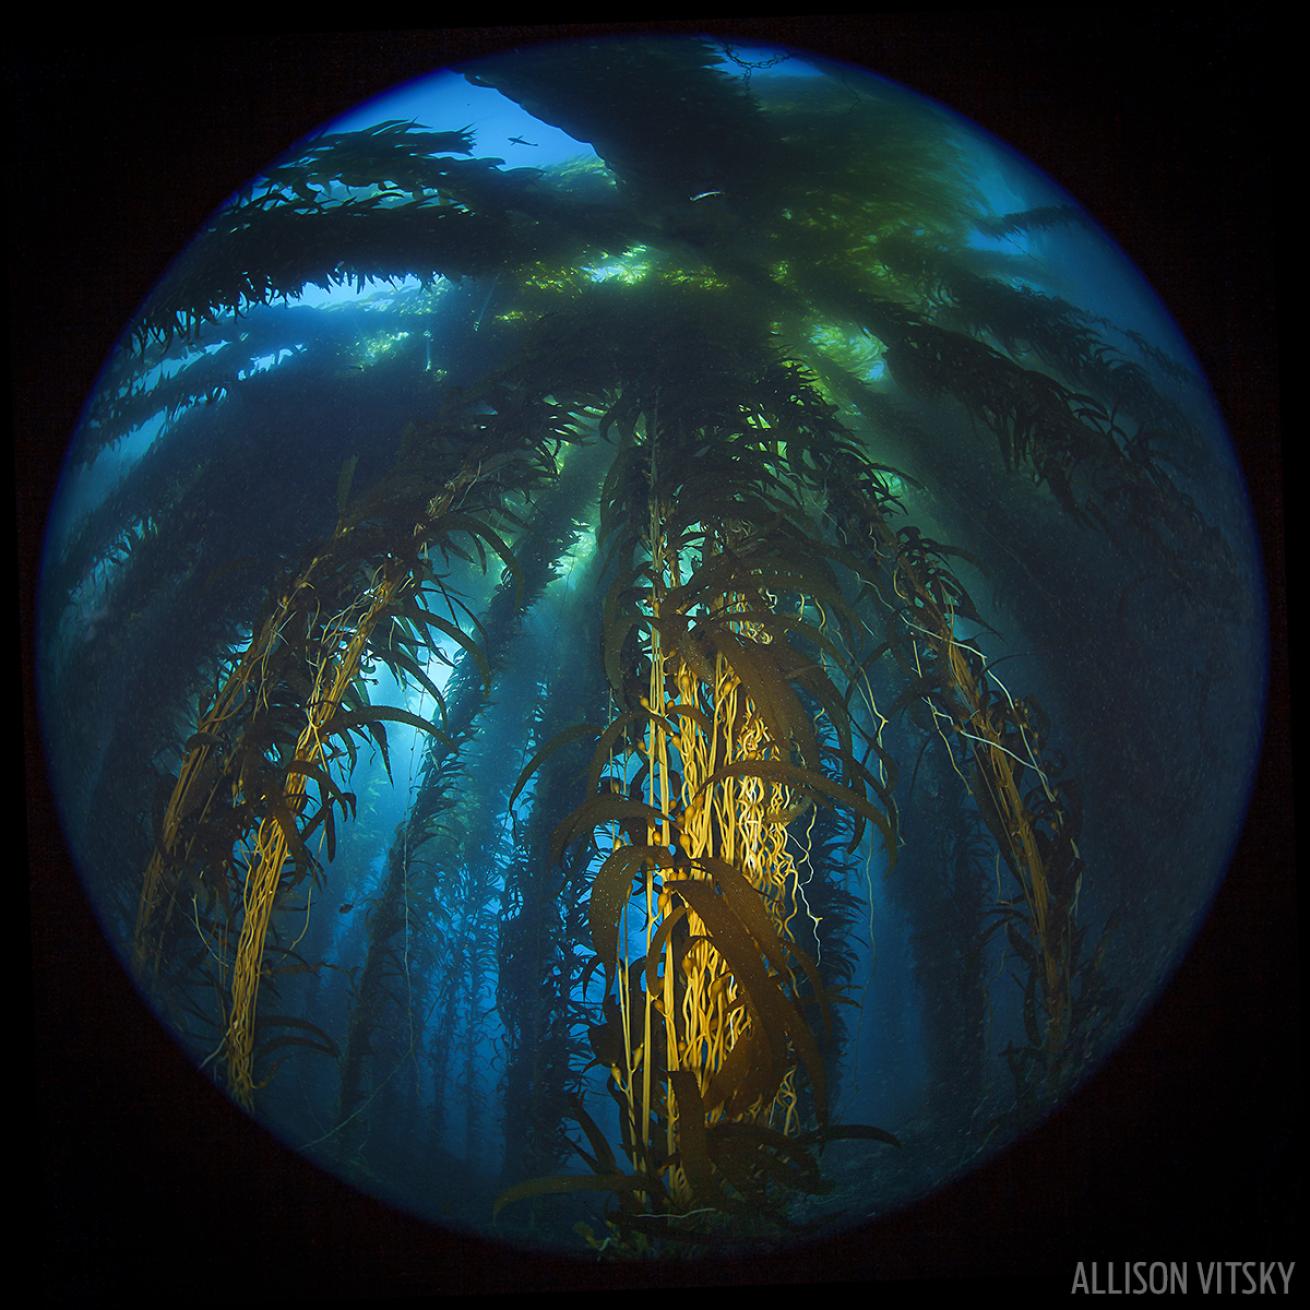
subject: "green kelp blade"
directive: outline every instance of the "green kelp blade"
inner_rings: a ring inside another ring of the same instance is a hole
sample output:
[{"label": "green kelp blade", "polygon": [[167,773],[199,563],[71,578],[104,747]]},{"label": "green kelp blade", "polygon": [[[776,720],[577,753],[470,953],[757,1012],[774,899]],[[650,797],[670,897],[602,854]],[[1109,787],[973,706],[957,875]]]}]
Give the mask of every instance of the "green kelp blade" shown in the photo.
[{"label": "green kelp blade", "polygon": [[770,1208],[768,1195],[756,1165],[757,1148],[754,1144],[742,1141],[715,1140],[712,1155],[714,1166],[730,1187],[738,1193],[759,1213],[764,1213]]},{"label": "green kelp blade", "polygon": [[665,949],[675,928],[686,917],[686,906],[677,906],[662,921],[651,941],[651,945],[646,959],[646,990],[655,1000],[662,1013],[662,991],[659,968],[665,957]]},{"label": "green kelp blade", "polygon": [[686,616],[674,613],[662,617],[642,620],[659,633],[667,654],[676,655],[704,684],[713,685],[715,680],[715,656],[700,630],[700,624],[693,626]]},{"label": "green kelp blade", "polygon": [[357,727],[388,721],[400,722],[435,737],[449,748],[454,748],[455,742],[449,735],[436,728],[433,723],[417,714],[402,708],[383,706],[368,706],[360,709],[335,715],[324,730],[323,736],[343,734]]},{"label": "green kelp blade", "polygon": [[443,534],[464,530],[475,542],[480,538],[484,539],[501,559],[507,571],[514,580],[516,605],[521,607],[524,588],[524,580],[521,568],[505,541],[485,522],[468,515],[459,513],[446,513],[439,522]]},{"label": "green kelp blade", "polygon": [[296,825],[295,819],[282,797],[278,796],[272,799],[270,806],[270,814],[282,831],[297,871],[296,882],[315,868],[316,862],[304,844]]},{"label": "green kelp blade", "polygon": [[714,1176],[707,1144],[705,1108],[694,1073],[686,1069],[669,1072],[669,1084],[676,1099],[678,1118],[678,1149],[682,1166],[697,1204],[719,1206],[725,1200]]},{"label": "green kelp blade", "polygon": [[780,748],[793,741],[808,766],[816,769],[820,759],[813,720],[806,714],[778,663],[777,655],[767,646],[744,640],[732,632],[711,628],[704,634],[718,654],[724,658],[744,686],[766,724],[772,739]]},{"label": "green kelp blade", "polygon": [[[594,750],[583,790],[585,795],[594,793],[599,785],[601,773],[609,762],[610,754],[631,725],[639,721],[650,721],[667,729],[668,725],[663,719],[647,710],[642,709],[623,712],[611,721],[602,734]],[[630,746],[620,753],[626,754]]]},{"label": "green kelp blade", "polygon": [[650,621],[638,614],[619,615],[605,625],[603,639],[603,661],[609,683],[616,691],[621,693],[623,688],[622,653],[624,645],[632,629]]},{"label": "green kelp blade", "polygon": [[189,737],[183,746],[184,754],[200,748],[221,747],[225,744],[222,737],[214,733],[196,732]]},{"label": "green kelp blade", "polygon": [[317,783],[320,789],[320,805],[330,806],[334,801],[341,806],[343,815],[353,817],[357,798],[354,794],[343,791],[334,781],[325,769],[308,761],[293,758],[285,767],[286,774],[296,773],[308,777]]},{"label": "green kelp blade", "polygon": [[[1010,946],[1014,953],[1021,958],[1031,971],[1035,971],[1039,968],[1036,954],[1033,948],[1016,929],[1014,918],[1005,922],[1005,929]],[[1019,916],[1020,923],[1025,921]]]},{"label": "green kelp blade", "polygon": [[393,647],[380,657],[393,668],[393,673],[397,668],[416,680],[428,694],[433,697],[444,727],[448,720],[446,702],[440,690],[428,675],[425,668],[411,654],[397,646]]},{"label": "green kelp blade", "polygon": [[804,1134],[794,1139],[798,1144],[818,1143],[822,1145],[834,1140],[865,1140],[881,1142],[902,1149],[902,1143],[896,1136],[889,1132],[871,1125],[858,1124],[830,1125],[825,1129]]},{"label": "green kelp blade", "polygon": [[[594,1057],[593,1063],[607,1069],[621,1062],[624,1057],[622,1018],[612,997],[607,994],[602,1003],[603,1023],[587,1025],[588,1042]],[[600,957],[593,957],[596,962],[600,963]]]},{"label": "green kelp blade", "polygon": [[666,822],[676,828],[676,822],[656,807],[611,792],[590,798],[557,825],[551,837],[551,855],[553,860],[558,861],[569,844],[579,833],[592,831],[595,827],[611,821],[640,820],[653,827]]},{"label": "green kelp blade", "polygon": [[507,808],[511,808],[525,785],[536,772],[547,757],[555,751],[572,742],[586,736],[596,736],[604,730],[598,725],[584,723],[571,726],[554,735],[536,751],[520,774],[508,799]]},{"label": "green kelp blade", "polygon": [[293,1028],[305,1035],[301,1036],[290,1033],[273,1036],[259,1042],[256,1049],[262,1056],[276,1048],[289,1045],[302,1045],[339,1059],[341,1054],[337,1044],[329,1034],[313,1023],[293,1015],[269,1014],[258,1017],[261,1034],[270,1028]]},{"label": "green kelp blade", "polygon": [[813,1035],[794,1005],[782,990],[778,979],[769,975],[759,954],[759,947],[725,898],[719,895],[710,882],[667,879],[664,884],[666,890],[676,891],[707,926],[715,949],[723,958],[747,997],[754,1021],[758,1023],[770,1047],[772,1064],[776,1067],[786,1062],[785,1037],[789,1037],[809,1073],[815,1096],[816,1112],[821,1123],[826,1120],[826,1072]]},{"label": "green kelp blade", "polygon": [[581,1099],[576,1096],[569,1096],[570,1111],[586,1135],[595,1153],[597,1159],[604,1167],[602,1172],[612,1175],[621,1175],[612,1149],[600,1128],[585,1109]]},{"label": "green kelp blade", "polygon": [[710,718],[700,709],[691,705],[674,704],[666,706],[666,713],[670,719],[678,718],[688,720],[698,728],[708,737],[713,733],[713,724]]},{"label": "green kelp blade", "polygon": [[705,1095],[706,1104],[712,1109],[722,1106],[729,1116],[744,1114],[757,1102],[768,1102],[773,1098],[787,1071],[787,1065],[775,1066],[770,1059],[771,1052],[756,1038],[753,1028],[747,1028],[732,1046],[719,1069],[713,1075]]},{"label": "green kelp blade", "polygon": [[857,783],[878,797],[884,807],[890,824],[895,828],[896,820],[896,809],[893,795],[897,773],[894,760],[879,748],[875,739],[865,754],[865,758],[875,750],[886,772],[888,781],[884,783],[859,760],[841,748],[826,746],[822,748],[824,754],[838,760],[842,763],[846,784],[853,791],[860,794],[853,784]]},{"label": "green kelp blade", "polygon": [[[697,794],[714,784],[730,777],[755,776],[779,782],[791,787],[818,793],[829,798],[828,804],[835,802],[856,812],[873,823],[883,835],[889,858],[889,870],[896,862],[896,844],[894,831],[886,815],[870,803],[867,798],[813,770],[804,769],[781,761],[763,760],[738,760],[722,766],[701,784]],[[858,847],[861,830],[857,824],[857,835],[847,849],[852,851]]]},{"label": "green kelp blade", "polygon": [[709,1129],[709,1151],[717,1159],[720,1154],[748,1150],[751,1165],[783,1187],[815,1194],[825,1190],[818,1167],[808,1150],[806,1139],[789,1137],[765,1125],[742,1121],[724,1120]]},{"label": "green kelp blade", "polygon": [[[647,868],[673,868],[679,859],[666,848],[646,845],[631,845],[616,848],[605,860],[594,879],[589,900],[589,916],[594,950],[611,974],[617,963],[619,923],[623,906],[630,897],[633,878]],[[649,811],[652,807],[641,805],[642,811]],[[640,805],[640,802],[623,802],[627,805]],[[618,799],[598,796],[597,800]]]},{"label": "green kelp blade", "polygon": [[[767,609],[743,609],[728,611],[702,625],[727,629],[731,623],[758,625],[773,635],[798,634],[811,641],[823,652],[828,654],[843,674],[849,677],[856,666],[848,653],[828,637],[819,626],[796,615]],[[798,676],[801,669],[807,672],[816,666],[807,661],[802,665],[800,653],[791,647],[797,657],[788,670],[789,676]]]},{"label": "green kelp blade", "polygon": [[770,920],[762,895],[748,880],[743,872],[732,864],[714,857],[699,856],[681,862],[701,868],[710,873],[734,912],[781,976],[789,972],[788,956],[793,957],[805,973],[820,1004],[826,1032],[831,1032],[831,1016],[826,1000],[826,991],[813,960],[795,943],[784,944]]},{"label": "green kelp blade", "polygon": [[489,685],[492,679],[492,672],[486,655],[480,645],[456,624],[438,616],[420,604],[412,596],[406,595],[399,605],[400,611],[421,631],[425,628],[434,628],[449,637],[461,647],[476,663],[482,675],[484,685]]}]

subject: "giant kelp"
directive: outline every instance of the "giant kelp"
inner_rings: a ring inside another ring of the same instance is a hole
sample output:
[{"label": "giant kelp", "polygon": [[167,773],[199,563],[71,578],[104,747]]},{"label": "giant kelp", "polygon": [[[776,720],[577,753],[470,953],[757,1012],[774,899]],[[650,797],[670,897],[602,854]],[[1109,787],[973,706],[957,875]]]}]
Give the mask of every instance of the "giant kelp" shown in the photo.
[{"label": "giant kelp", "polygon": [[[1185,597],[1230,620],[1234,555],[1175,468],[1196,441],[1157,356],[1064,299],[1016,284],[1012,260],[970,244],[973,233],[1051,229],[1067,214],[988,215],[943,117],[890,92],[735,77],[709,42],[615,42],[507,54],[468,73],[595,148],[612,183],[479,157],[474,129],[393,122],[312,139],[221,209],[144,309],[87,419],[88,460],[155,421],[155,443],[71,537],[50,583],[66,597],[60,694],[134,676],[77,632],[87,592],[160,667],[149,719],[123,728],[102,751],[85,821],[107,813],[143,876],[110,889],[134,913],[132,963],[163,1009],[243,1105],[284,1100],[285,1069],[314,1053],[337,1065],[330,1120],[310,1136],[367,1177],[366,1138],[395,1113],[431,1118],[422,1135],[449,1142],[457,1104],[466,1156],[506,1186],[496,1212],[551,1194],[609,1196],[597,1248],[625,1254],[792,1226],[798,1198],[824,1191],[819,1152],[839,1138],[894,1143],[887,1128],[837,1122],[833,1110],[864,910],[847,868],[865,851],[906,888],[937,1073],[954,1058],[967,1110],[1038,1111],[1082,1075],[1113,1012],[1103,975],[1109,907],[1144,896],[1084,852],[1088,736],[1068,735],[1025,669],[997,673],[1001,617],[981,601],[982,568],[1102,619],[1136,603],[1101,577],[1075,578],[1064,561],[1084,547],[1139,570],[1150,606]],[[336,853],[374,759],[390,777],[397,730],[421,734],[423,762],[372,884]],[[1002,1106],[980,1037],[989,950],[1017,979],[1009,1103]],[[357,916],[348,994],[309,991],[328,963],[323,904]],[[574,638],[551,671],[526,629],[571,613]],[[313,310],[285,304],[306,289],[380,285],[371,300]],[[1212,677],[1230,642],[1219,623],[1193,653]],[[90,755],[92,716],[69,723],[67,758]],[[1051,530],[1044,557],[1032,529],[990,526],[1007,512]],[[504,1113],[483,1114],[481,1098],[500,1087]],[[950,990],[962,990],[960,1016],[939,1014]],[[558,1173],[571,1151],[590,1172]],[[475,1148],[496,1130],[504,1153]]]},{"label": "giant kelp", "polygon": [[[588,497],[584,490],[589,479],[594,483],[594,455],[583,451],[541,499],[525,527],[528,541],[515,557],[515,573],[502,581],[478,623],[480,643],[462,649],[446,686],[443,732],[428,747],[413,804],[388,853],[384,880],[372,924],[343,1062],[341,1104],[342,1122],[354,1117],[360,1098],[361,1064],[378,999],[387,950],[407,919],[407,898],[422,891],[411,888],[410,865],[432,833],[431,824],[459,795],[459,749],[473,736],[491,684],[502,673],[506,655],[528,609],[552,579],[558,560],[579,532],[573,516]],[[405,663],[411,676],[427,678],[411,657]]]}]

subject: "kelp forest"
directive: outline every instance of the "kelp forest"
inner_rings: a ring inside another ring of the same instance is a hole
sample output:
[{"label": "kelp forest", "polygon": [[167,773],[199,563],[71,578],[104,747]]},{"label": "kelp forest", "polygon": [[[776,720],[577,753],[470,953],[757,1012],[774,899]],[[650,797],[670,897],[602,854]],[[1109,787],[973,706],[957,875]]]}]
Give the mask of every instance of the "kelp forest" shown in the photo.
[{"label": "kelp forest", "polygon": [[808,71],[710,40],[626,39],[521,48],[444,76],[514,110],[516,161],[557,129],[575,149],[536,167],[506,163],[506,136],[425,110],[312,136],[229,200],[167,273],[107,364],[73,449],[74,475],[100,488],[66,513],[42,581],[49,757],[101,916],[141,991],[204,1073],[287,1142],[358,1187],[434,1220],[597,1259],[697,1256],[711,1243],[775,1244],[891,1209],[969,1168],[1049,1113],[1093,1070],[1146,1004],[1202,908],[1254,738],[1255,572],[1238,475],[1182,340],[1091,271],[1109,248],[1080,209],[944,111],[872,76]]}]

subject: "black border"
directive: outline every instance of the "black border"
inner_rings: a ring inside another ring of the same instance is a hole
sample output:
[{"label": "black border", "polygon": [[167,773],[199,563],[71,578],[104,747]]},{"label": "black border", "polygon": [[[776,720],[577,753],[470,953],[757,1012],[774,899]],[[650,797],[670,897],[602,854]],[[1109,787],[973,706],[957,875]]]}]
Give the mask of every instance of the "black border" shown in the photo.
[{"label": "black border", "polygon": [[598,31],[599,25],[422,32],[191,34],[183,41],[54,35],[11,49],[7,69],[14,129],[8,190],[11,379],[15,441],[34,1027],[32,1111],[12,1131],[36,1142],[38,1282],[50,1296],[333,1296],[712,1283],[850,1282],[876,1278],[1000,1279],[1009,1293],[1068,1291],[1076,1260],[1294,1258],[1300,1195],[1299,1014],[1276,314],[1272,165],[1281,155],[1283,101],[1274,27],[1258,10],[1219,18],[1098,11],[1051,13],[1030,11],[647,23],[785,41],[864,63],[958,108],[1028,155],[1091,208],[1153,283],[1187,334],[1226,411],[1250,484],[1268,567],[1273,658],[1269,726],[1249,822],[1209,921],[1157,1009],[1065,1112],[981,1173],[891,1221],[809,1251],[706,1268],[623,1271],[527,1258],[439,1233],[352,1193],[277,1146],[200,1080],[145,1013],[90,916],[64,852],[46,788],[32,702],[32,597],[44,516],[68,434],[113,337],[205,214],[256,168],[314,125],[428,68],[521,41]]}]

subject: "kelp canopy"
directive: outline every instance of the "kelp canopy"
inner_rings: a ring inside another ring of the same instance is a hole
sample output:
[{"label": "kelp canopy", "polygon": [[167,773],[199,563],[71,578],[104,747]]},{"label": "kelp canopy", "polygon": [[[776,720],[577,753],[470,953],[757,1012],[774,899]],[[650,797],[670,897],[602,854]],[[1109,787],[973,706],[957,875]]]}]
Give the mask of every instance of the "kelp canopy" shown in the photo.
[{"label": "kelp canopy", "polygon": [[107,923],[143,989],[200,1064],[242,1105],[349,1180],[432,1217],[622,1260],[789,1240],[906,1200],[1010,1138],[1076,1086],[1152,993],[1206,899],[1235,819],[1254,733],[1259,604],[1240,488],[1186,349],[1132,297],[1105,291],[1106,252],[1077,209],[936,111],[888,85],[702,41],[609,40],[522,49],[461,70],[467,84],[524,112],[494,139],[455,116],[380,114],[313,137],[231,199],[161,282],[106,371],[78,438],[82,499],[71,499],[45,573],[48,734],[70,829]]}]

